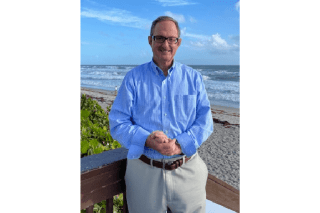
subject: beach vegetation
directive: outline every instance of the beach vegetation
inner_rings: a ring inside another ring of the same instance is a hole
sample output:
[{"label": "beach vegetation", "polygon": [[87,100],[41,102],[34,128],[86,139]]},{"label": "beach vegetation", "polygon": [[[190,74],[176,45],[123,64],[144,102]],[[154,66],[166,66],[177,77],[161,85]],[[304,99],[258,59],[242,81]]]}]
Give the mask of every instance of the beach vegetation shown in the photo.
[{"label": "beach vegetation", "polygon": [[[113,212],[116,213],[122,213],[123,211],[123,193],[116,195],[113,197]],[[106,213],[106,201],[102,201],[99,203],[94,204],[93,212],[96,213]],[[86,213],[86,210],[84,209],[80,211],[82,212],[80,213]]]},{"label": "beach vegetation", "polygon": [[113,149],[119,148],[121,147],[120,143],[113,139],[110,133],[109,121],[108,115],[111,109],[111,105],[107,107],[106,111],[104,111],[97,101],[90,98],[83,94],[81,97],[81,157],[90,155],[102,153],[103,151],[107,151]]},{"label": "beach vegetation", "polygon": [[[80,129],[81,139],[81,157],[102,153],[102,152],[122,147],[121,144],[117,141],[113,139],[110,133],[109,120],[108,116],[112,106],[108,106],[105,112],[95,99],[93,100],[84,93],[81,97],[81,125]],[[119,213],[122,212],[123,204],[123,193],[113,196],[113,212]],[[106,213],[106,201],[103,201],[94,205],[94,213]],[[81,213],[87,212],[85,210],[81,210]]]}]

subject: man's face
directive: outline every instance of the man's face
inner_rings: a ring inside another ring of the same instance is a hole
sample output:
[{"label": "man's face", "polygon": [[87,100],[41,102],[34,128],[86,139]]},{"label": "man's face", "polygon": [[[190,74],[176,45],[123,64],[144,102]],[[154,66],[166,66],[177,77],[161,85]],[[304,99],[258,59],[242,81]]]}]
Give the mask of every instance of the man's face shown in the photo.
[{"label": "man's face", "polygon": [[[153,57],[154,61],[158,64],[169,62],[171,63],[177,50],[181,43],[181,39],[179,39],[177,43],[173,44],[169,44],[167,40],[162,43],[155,42],[152,38],[153,37],[149,36],[148,39],[153,52]],[[178,31],[174,22],[170,21],[162,21],[157,23],[154,29],[153,35],[156,36],[162,36],[167,38],[169,37],[173,37],[177,38],[178,36]]]}]

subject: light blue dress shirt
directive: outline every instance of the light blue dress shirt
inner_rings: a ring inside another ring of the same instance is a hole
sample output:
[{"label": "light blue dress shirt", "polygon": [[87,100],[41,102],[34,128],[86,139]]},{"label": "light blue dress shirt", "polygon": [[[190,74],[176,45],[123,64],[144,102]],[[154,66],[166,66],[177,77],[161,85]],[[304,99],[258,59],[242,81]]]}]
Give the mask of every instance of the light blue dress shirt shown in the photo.
[{"label": "light blue dress shirt", "polygon": [[213,121],[209,102],[201,74],[190,67],[174,61],[173,65],[168,71],[168,76],[164,75],[162,70],[152,61],[141,65],[134,68],[127,73],[118,92],[109,115],[110,129],[112,137],[120,143],[124,147],[129,149],[127,159],[137,159],[143,154],[152,159],[168,159],[180,156],[181,155],[166,156],[161,154],[155,150],[145,146],[146,138],[154,131],[159,130],[164,132],[171,139],[176,138],[181,147],[183,153],[188,157],[196,153],[196,151],[206,139],[210,136],[213,131]]}]

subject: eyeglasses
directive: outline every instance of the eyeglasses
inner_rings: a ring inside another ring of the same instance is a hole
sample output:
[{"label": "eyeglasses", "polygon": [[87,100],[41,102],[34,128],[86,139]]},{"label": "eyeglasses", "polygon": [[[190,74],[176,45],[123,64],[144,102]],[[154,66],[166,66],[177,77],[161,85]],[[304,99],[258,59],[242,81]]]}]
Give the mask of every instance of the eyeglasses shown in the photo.
[{"label": "eyeglasses", "polygon": [[168,39],[168,43],[171,44],[175,44],[177,43],[179,38],[171,37],[165,38],[167,37],[159,36],[152,36],[152,38],[155,42],[160,43],[164,43],[166,39],[167,41]]}]

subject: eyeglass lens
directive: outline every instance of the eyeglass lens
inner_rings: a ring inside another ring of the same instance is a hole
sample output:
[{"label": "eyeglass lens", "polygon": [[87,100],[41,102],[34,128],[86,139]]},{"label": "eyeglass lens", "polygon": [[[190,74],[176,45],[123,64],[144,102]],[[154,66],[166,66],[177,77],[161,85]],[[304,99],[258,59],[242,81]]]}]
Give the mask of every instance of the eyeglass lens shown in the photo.
[{"label": "eyeglass lens", "polygon": [[176,43],[178,39],[179,38],[171,37],[167,38],[162,36],[154,36],[154,40],[157,42],[162,43],[166,40],[168,40],[169,43]]}]

